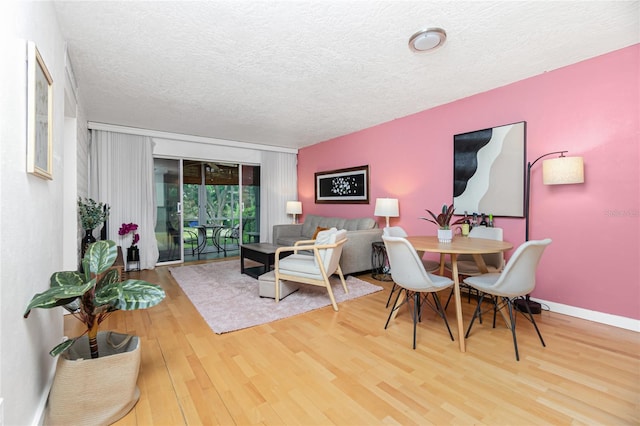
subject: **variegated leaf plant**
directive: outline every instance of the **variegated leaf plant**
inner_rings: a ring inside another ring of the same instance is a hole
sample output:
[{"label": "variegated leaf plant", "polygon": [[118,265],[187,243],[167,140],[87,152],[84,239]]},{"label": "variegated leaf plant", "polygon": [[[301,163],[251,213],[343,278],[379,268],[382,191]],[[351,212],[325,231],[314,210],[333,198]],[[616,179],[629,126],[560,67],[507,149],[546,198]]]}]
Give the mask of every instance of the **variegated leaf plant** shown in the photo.
[{"label": "variegated leaf plant", "polygon": [[[92,359],[99,357],[97,338],[99,325],[111,313],[118,310],[132,310],[148,308],[156,305],[164,299],[166,293],[160,286],[142,280],[132,279],[120,282],[118,271],[112,268],[117,256],[117,247],[115,242],[108,240],[93,243],[88,248],[82,261],[84,272],[70,271],[54,272],[51,277],[49,290],[34,296],[23,315],[26,319],[33,308],[50,308],[62,306],[69,310],[74,316],[86,325],[88,336]],[[48,352],[53,356],[59,355],[69,348],[80,336],[66,340]]]}]

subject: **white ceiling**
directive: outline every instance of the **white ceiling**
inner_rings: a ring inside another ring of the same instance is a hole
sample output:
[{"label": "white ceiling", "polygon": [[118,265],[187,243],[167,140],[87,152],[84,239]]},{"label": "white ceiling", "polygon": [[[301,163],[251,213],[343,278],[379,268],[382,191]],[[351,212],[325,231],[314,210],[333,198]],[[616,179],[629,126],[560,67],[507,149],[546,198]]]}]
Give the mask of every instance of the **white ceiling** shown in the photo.
[{"label": "white ceiling", "polygon": [[[182,1],[131,2],[89,1],[55,1],[59,22],[68,45],[81,100],[89,121],[213,138],[295,148],[303,147],[489,90],[640,42],[640,1],[472,1],[331,1],[327,0],[267,1]],[[407,47],[409,36],[425,27],[443,27],[449,36],[443,47],[430,53],[415,53]]]}]

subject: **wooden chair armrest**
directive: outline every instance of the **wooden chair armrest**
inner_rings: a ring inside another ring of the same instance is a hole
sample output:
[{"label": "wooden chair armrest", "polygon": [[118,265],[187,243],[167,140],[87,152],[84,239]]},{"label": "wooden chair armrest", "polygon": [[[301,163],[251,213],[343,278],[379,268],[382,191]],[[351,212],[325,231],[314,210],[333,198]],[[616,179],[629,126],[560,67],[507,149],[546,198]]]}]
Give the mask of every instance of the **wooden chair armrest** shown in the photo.
[{"label": "wooden chair armrest", "polygon": [[[316,244],[298,245],[298,243],[302,243],[304,241],[299,241],[295,243],[297,245],[291,246],[283,246],[278,248],[275,255],[277,258],[282,251],[293,251],[297,253],[298,250],[311,250],[316,251],[314,250],[324,249],[335,248],[342,244],[346,243],[347,239],[346,238],[336,243],[330,244],[322,244],[318,245]],[[315,241],[316,240],[306,240],[307,243]]]},{"label": "wooden chair armrest", "polygon": [[285,252],[292,251],[296,254],[298,250],[313,250],[315,246],[313,245],[297,245],[293,246],[286,246],[278,247],[275,254],[275,257],[278,258],[281,252]]}]

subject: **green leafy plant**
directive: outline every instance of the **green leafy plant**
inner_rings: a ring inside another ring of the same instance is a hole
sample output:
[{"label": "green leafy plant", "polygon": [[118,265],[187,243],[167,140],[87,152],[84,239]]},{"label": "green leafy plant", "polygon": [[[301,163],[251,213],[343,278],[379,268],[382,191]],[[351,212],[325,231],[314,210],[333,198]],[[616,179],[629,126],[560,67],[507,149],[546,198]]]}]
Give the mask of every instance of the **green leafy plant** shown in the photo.
[{"label": "green leafy plant", "polygon": [[106,206],[106,209],[104,203],[98,203],[94,200],[90,198],[84,198],[86,199],[79,198],[77,203],[79,216],[80,217],[81,225],[84,230],[93,230],[108,219],[110,207]]},{"label": "green leafy plant", "polygon": [[[99,325],[113,312],[119,310],[132,310],[148,308],[156,305],[164,299],[166,293],[160,286],[141,280],[132,280],[120,281],[119,272],[111,268],[117,258],[117,247],[114,241],[104,240],[93,243],[89,246],[82,262],[84,272],[66,271],[52,273],[50,287],[47,291],[35,295],[30,302],[24,314],[25,319],[33,308],[42,308],[46,309],[62,306],[71,312],[78,319],[86,325],[86,330],[82,335],[87,334],[92,358],[99,358],[99,351],[97,337]],[[80,336],[66,340],[49,351],[51,356],[59,355],[68,349]]]},{"label": "green leafy plant", "polygon": [[433,223],[437,225],[442,229],[450,229],[450,226],[458,224],[463,223],[465,219],[461,218],[454,222],[455,223],[450,223],[455,210],[452,203],[448,208],[446,204],[442,206],[442,212],[436,216],[434,213],[427,209],[425,209],[431,216],[433,219],[426,217],[419,218]]}]

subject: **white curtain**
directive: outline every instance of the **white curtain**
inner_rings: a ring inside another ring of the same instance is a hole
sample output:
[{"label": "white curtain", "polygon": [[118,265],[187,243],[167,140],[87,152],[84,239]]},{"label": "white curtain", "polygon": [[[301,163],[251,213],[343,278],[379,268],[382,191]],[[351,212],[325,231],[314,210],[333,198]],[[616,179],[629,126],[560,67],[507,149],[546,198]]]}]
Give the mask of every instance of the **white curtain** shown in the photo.
[{"label": "white curtain", "polygon": [[137,245],[140,252],[140,268],[145,269],[153,269],[158,261],[159,255],[157,243],[155,236],[156,210],[154,183],[153,143],[150,137],[96,130],[92,130],[90,146],[90,169],[89,196],[97,201],[107,203],[110,207],[110,214],[108,224],[108,237],[122,247],[125,257],[127,248],[131,246],[133,237],[131,233],[123,237],[117,234],[122,223],[137,223],[140,240]]},{"label": "white curtain", "polygon": [[260,212],[260,233],[262,241],[272,242],[272,230],[274,224],[281,224],[290,221],[286,213],[286,202],[297,200],[297,154],[264,151],[262,155],[261,170],[261,200],[262,200]]}]

